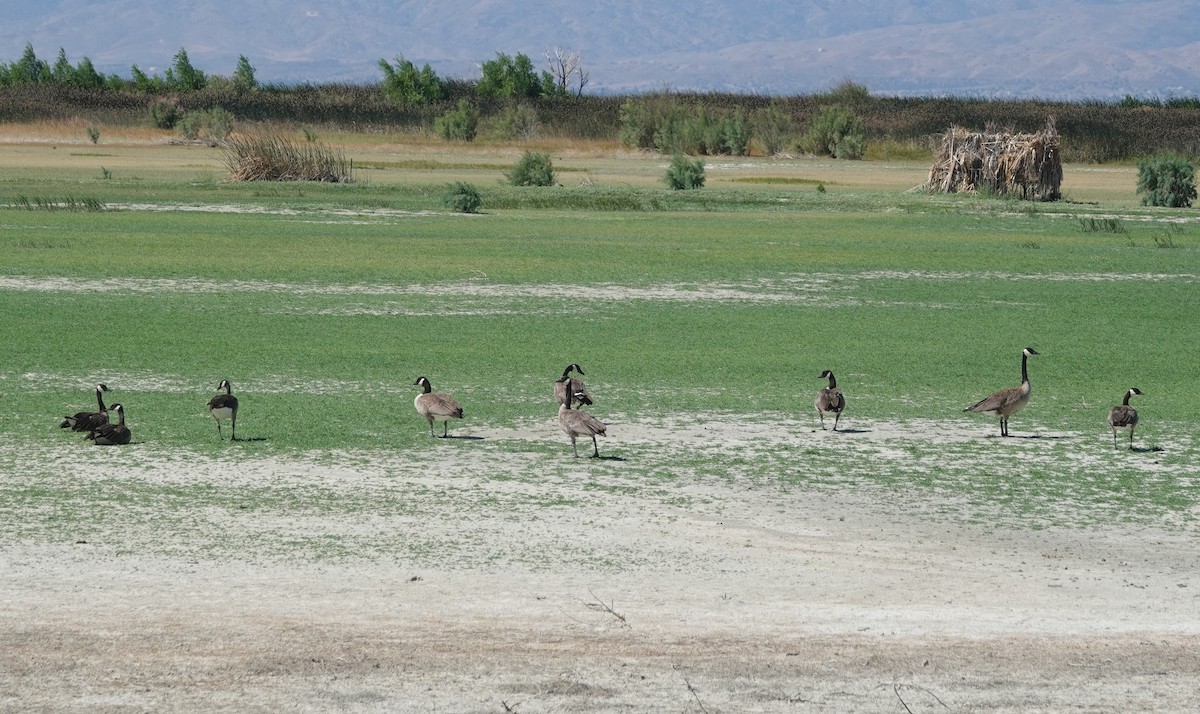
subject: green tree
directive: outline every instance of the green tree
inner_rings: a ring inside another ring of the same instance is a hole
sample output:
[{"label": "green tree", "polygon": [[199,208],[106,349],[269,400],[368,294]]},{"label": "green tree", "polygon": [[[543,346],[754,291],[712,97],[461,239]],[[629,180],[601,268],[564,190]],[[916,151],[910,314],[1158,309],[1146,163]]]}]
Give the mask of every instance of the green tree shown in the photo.
[{"label": "green tree", "polygon": [[243,92],[250,91],[256,89],[258,85],[255,75],[255,69],[244,55],[239,55],[238,61],[232,79],[233,85],[236,91]]},{"label": "green tree", "polygon": [[51,69],[45,61],[38,59],[31,43],[27,43],[21,59],[9,66],[9,84],[16,86],[32,84],[40,84],[49,81],[51,74]]},{"label": "green tree", "polygon": [[74,69],[68,60],[64,49],[60,48],[57,58],[50,71],[50,77],[54,83],[63,86],[67,86],[73,83],[74,75]]},{"label": "green tree", "polygon": [[445,83],[438,77],[429,64],[425,64],[419,71],[411,61],[398,54],[395,66],[384,59],[380,59],[378,64],[384,75],[381,85],[382,91],[400,105],[415,105],[432,103],[446,97]]},{"label": "green tree", "polygon": [[197,91],[203,89],[207,83],[207,77],[205,73],[192,65],[185,49],[181,48],[174,57],[172,67],[167,69],[165,78],[166,84],[169,88],[178,91]]},{"label": "green tree", "polygon": [[477,84],[476,90],[479,95],[507,98],[538,98],[548,90],[556,93],[556,83],[550,72],[543,72],[541,77],[535,70],[532,61],[528,56],[519,52],[514,58],[497,51],[496,59],[484,62],[481,66],[483,75]]}]

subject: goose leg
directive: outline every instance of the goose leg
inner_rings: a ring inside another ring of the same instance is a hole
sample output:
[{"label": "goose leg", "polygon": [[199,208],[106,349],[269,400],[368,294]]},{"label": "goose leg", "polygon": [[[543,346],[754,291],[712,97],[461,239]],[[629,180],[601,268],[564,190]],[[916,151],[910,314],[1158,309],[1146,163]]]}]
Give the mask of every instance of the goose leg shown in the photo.
[{"label": "goose leg", "polygon": [[818,415],[820,419],[821,429],[825,431],[825,427],[823,418],[823,414],[818,408]]},{"label": "goose leg", "polygon": [[219,440],[223,440],[223,436],[219,418],[215,420],[218,429],[219,439]]},{"label": "goose leg", "polygon": [[448,436],[448,421],[444,421],[446,422],[443,422],[444,426],[444,432],[442,436],[442,438],[447,438]]},{"label": "goose leg", "polygon": [[837,431],[838,427],[838,422],[840,419],[840,412],[835,413],[835,421],[833,427],[833,431]]},{"label": "goose leg", "polygon": [[236,413],[231,418],[231,441],[236,441]]},{"label": "goose leg", "polygon": [[598,449],[598,445],[596,437],[592,435],[592,439],[594,448],[594,452],[591,458],[599,458],[600,456]]}]

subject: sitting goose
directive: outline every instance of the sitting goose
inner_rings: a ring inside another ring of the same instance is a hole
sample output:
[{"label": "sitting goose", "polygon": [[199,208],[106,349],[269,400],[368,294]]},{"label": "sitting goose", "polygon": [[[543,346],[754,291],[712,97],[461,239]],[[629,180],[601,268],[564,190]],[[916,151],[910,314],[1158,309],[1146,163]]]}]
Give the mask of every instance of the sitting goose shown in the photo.
[{"label": "sitting goose", "polygon": [[88,434],[86,438],[93,441],[97,445],[124,445],[129,443],[131,439],[131,433],[125,423],[124,407],[120,403],[112,404],[111,409],[117,413],[119,418],[118,424],[111,424],[107,423],[99,425]]},{"label": "sitting goose", "polygon": [[96,384],[96,396],[99,410],[95,412],[79,412],[72,416],[66,416],[60,424],[60,428],[70,428],[74,431],[81,432],[90,431],[94,428],[108,423],[108,413],[103,401],[103,393],[110,390],[104,383]]}]

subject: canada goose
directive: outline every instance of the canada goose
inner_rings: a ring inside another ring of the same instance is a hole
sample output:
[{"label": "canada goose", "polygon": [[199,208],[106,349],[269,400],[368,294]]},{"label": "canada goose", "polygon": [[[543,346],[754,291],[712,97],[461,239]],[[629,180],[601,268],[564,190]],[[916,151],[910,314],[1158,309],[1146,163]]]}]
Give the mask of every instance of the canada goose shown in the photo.
[{"label": "canada goose", "polygon": [[1125,429],[1129,430],[1129,448],[1133,450],[1133,434],[1139,418],[1136,410],[1129,405],[1130,398],[1135,395],[1142,395],[1142,391],[1135,387],[1130,389],[1125,393],[1122,405],[1116,406],[1110,409],[1107,420],[1113,432],[1114,448],[1117,448],[1117,429]]},{"label": "canada goose", "polygon": [[828,387],[820,389],[815,399],[814,404],[821,421],[821,429],[825,430],[823,418],[824,413],[829,412],[835,413],[835,421],[832,429],[836,431],[840,415],[845,407],[845,398],[840,388],[836,387],[836,379],[831,370],[824,370],[818,378],[828,379]]},{"label": "canada goose", "polygon": [[117,413],[119,418],[118,424],[100,424],[88,434],[86,438],[93,441],[97,445],[124,445],[130,443],[131,433],[125,424],[124,408],[120,403],[112,404],[111,409]]},{"label": "canada goose", "polygon": [[1008,436],[1008,420],[1009,416],[1024,408],[1030,399],[1031,387],[1027,372],[1027,360],[1028,356],[1039,354],[1035,349],[1026,347],[1022,352],[1021,373],[1022,381],[1020,387],[1001,390],[963,410],[978,413],[992,414],[998,416],[1000,420],[1001,436]]},{"label": "canada goose", "polygon": [[99,410],[95,412],[79,412],[72,416],[66,416],[60,424],[60,428],[69,428],[79,432],[90,431],[96,427],[108,423],[108,413],[103,401],[103,393],[109,391],[107,386],[102,383],[96,385],[96,396]]},{"label": "canada goose", "polygon": [[[556,399],[559,404],[567,403],[567,390],[571,391],[575,402],[581,405],[589,405],[594,404],[582,380],[571,378],[567,380],[561,379],[555,381],[554,389]],[[583,377],[585,374],[577,363],[573,363],[565,368],[563,372],[563,378],[569,378],[570,373],[574,371]]]},{"label": "canada goose", "polygon": [[208,401],[207,407],[217,424],[219,439],[223,439],[221,427],[221,421],[227,419],[231,421],[231,441],[236,440],[236,419],[239,406],[237,398],[231,394],[231,386],[228,380],[222,380],[218,386],[218,391],[223,389],[226,393],[217,395]]},{"label": "canada goose", "polygon": [[566,392],[566,401],[560,405],[558,415],[559,425],[571,440],[574,456],[578,458],[576,440],[578,436],[586,436],[592,438],[594,449],[593,458],[600,458],[596,436],[605,436],[607,426],[587,412],[580,410],[572,410],[571,406],[576,397],[574,393],[567,389],[567,383],[571,378],[565,373],[559,380]]},{"label": "canada goose", "polygon": [[441,438],[448,436],[448,420],[452,418],[463,419],[463,408],[447,393],[432,393],[431,385],[428,379],[422,375],[412,385],[422,387],[423,392],[414,399],[414,405],[416,410],[429,424],[431,436],[435,436],[433,425],[436,420],[444,423],[444,432]]}]

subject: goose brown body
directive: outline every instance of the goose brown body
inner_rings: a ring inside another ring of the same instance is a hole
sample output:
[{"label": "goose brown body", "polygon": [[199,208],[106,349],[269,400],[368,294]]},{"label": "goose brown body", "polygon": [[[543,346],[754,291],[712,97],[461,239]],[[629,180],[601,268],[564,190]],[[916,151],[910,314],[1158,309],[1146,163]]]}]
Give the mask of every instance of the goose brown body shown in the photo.
[{"label": "goose brown body", "polygon": [[1108,414],[1107,421],[1113,433],[1114,447],[1117,448],[1117,429],[1129,430],[1129,448],[1133,449],[1133,434],[1139,420],[1138,413],[1129,403],[1131,397],[1143,394],[1137,387],[1128,389],[1125,395],[1122,404],[1111,408]]},{"label": "goose brown body", "polygon": [[448,394],[432,392],[431,384],[427,378],[423,376],[413,382],[413,385],[421,387],[423,392],[415,397],[414,406],[416,410],[429,424],[431,436],[435,436],[433,425],[436,420],[444,424],[443,438],[448,435],[448,419],[462,419],[464,414],[463,409],[455,399]]},{"label": "goose brown body", "polygon": [[[576,440],[580,436],[592,438],[594,450],[592,458],[600,458],[596,436],[606,436],[607,425],[585,411],[571,408],[575,393],[568,391],[566,395],[566,401],[559,406],[558,419],[560,427],[571,440],[574,456],[579,457]],[[570,380],[569,376],[565,374],[559,381],[564,383]]]},{"label": "goose brown body", "polygon": [[104,384],[97,384],[96,391],[98,410],[94,412],[86,412],[82,411],[70,416],[65,416],[59,428],[68,428],[78,432],[90,432],[95,428],[108,423],[109,419],[107,409],[103,400],[103,393],[108,391],[108,387]]},{"label": "goose brown body", "polygon": [[963,410],[969,412],[991,414],[999,417],[1002,436],[1008,436],[1008,420],[1011,415],[1022,409],[1028,404],[1031,394],[1031,386],[1027,371],[1027,360],[1029,356],[1039,354],[1035,349],[1025,348],[1022,352],[1021,369],[1022,381],[1018,387],[999,391]]},{"label": "goose brown body", "polygon": [[824,413],[835,413],[835,421],[832,430],[837,431],[838,421],[846,403],[845,397],[841,389],[837,387],[834,373],[829,370],[825,370],[818,376],[823,379],[828,379],[828,386],[818,391],[814,404],[820,418],[822,431],[825,429],[824,422]]},{"label": "goose brown body", "polygon": [[131,439],[131,432],[125,423],[124,406],[118,403],[111,406],[111,410],[117,412],[119,420],[117,424],[106,423],[99,425],[88,434],[86,438],[93,441],[95,445],[124,445],[129,443]]}]

